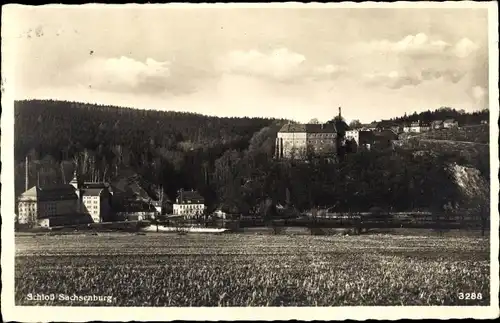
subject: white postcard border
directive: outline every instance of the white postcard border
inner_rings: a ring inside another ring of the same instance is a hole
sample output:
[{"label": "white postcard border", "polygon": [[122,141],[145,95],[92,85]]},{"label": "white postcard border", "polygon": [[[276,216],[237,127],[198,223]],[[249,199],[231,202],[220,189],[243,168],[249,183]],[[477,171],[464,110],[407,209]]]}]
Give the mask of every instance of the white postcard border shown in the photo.
[{"label": "white postcard border", "polygon": [[[123,321],[140,320],[160,321],[183,320],[304,320],[385,319],[392,320],[404,318],[424,319],[429,318],[445,319],[454,318],[494,318],[499,316],[499,305],[475,307],[465,306],[432,306],[371,307],[367,306],[345,307],[311,307],[255,308],[248,307],[214,308],[203,307],[197,308],[106,307],[34,307],[14,305],[14,218],[8,215],[14,213],[14,162],[13,158],[14,130],[13,124],[14,116],[13,102],[14,92],[12,75],[17,49],[11,45],[16,39],[10,27],[15,25],[15,12],[30,7],[18,5],[5,5],[2,9],[2,81],[1,152],[2,170],[1,175],[2,191],[1,195],[2,233],[2,314],[5,321],[13,320],[25,322],[42,321],[64,321],[81,322],[93,320]],[[499,221],[498,210],[499,183],[498,178],[499,163],[498,158],[498,119],[499,115],[498,68],[498,10],[496,2],[466,2],[407,2],[385,3],[372,2],[356,3],[349,2],[328,4],[314,3],[305,4],[293,2],[283,3],[237,4],[189,4],[177,3],[166,5],[149,4],[145,5],[130,4],[126,5],[112,5],[92,4],[73,6],[75,10],[82,7],[95,7],[110,9],[124,6],[132,9],[142,6],[159,8],[170,7],[190,7],[203,8],[207,7],[270,8],[296,7],[327,8],[444,8],[489,8],[489,91],[490,113],[491,209],[493,215],[491,225],[491,255],[491,304],[498,304],[499,280],[499,271],[498,256],[499,251],[498,236]],[[67,7],[66,5],[52,4],[44,7]]]}]

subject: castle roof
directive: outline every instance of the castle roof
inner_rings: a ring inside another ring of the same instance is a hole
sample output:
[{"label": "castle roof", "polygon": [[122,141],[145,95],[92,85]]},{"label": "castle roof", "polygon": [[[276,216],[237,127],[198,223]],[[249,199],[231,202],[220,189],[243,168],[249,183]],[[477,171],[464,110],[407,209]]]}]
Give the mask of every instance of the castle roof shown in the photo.
[{"label": "castle roof", "polygon": [[338,132],[334,124],[295,124],[289,123],[291,124],[286,124],[281,128],[279,132],[296,133],[300,132],[311,133],[334,133]]},{"label": "castle roof", "polygon": [[68,184],[58,184],[60,185],[42,186],[34,186],[28,190],[21,194],[20,199],[29,198],[34,198],[39,201],[48,201],[69,200],[73,200],[78,199],[73,186]]}]

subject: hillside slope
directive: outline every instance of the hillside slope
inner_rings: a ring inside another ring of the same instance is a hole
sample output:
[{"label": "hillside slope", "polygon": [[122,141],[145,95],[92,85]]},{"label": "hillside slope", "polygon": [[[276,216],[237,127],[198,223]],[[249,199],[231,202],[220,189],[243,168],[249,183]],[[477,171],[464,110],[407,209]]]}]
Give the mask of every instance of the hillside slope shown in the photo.
[{"label": "hillside slope", "polygon": [[433,130],[428,132],[425,132],[417,136],[418,138],[423,139],[443,140],[465,142],[471,142],[483,144],[489,144],[489,125],[485,124],[481,125],[475,125],[462,127],[458,128],[442,129]]},{"label": "hillside slope", "polygon": [[119,177],[121,170],[131,169],[150,183],[166,185],[171,195],[180,187],[190,188],[199,186],[206,182],[206,173],[212,170],[216,160],[228,150],[242,151],[247,149],[254,134],[267,127],[279,128],[283,121],[279,120],[259,118],[222,118],[189,113],[144,110],[61,101],[43,100],[15,101],[15,165],[16,197],[25,189],[25,157],[29,159],[28,181],[30,187],[36,183],[41,185],[66,182],[71,178],[75,161],[84,169],[82,173],[85,180],[109,180]]}]

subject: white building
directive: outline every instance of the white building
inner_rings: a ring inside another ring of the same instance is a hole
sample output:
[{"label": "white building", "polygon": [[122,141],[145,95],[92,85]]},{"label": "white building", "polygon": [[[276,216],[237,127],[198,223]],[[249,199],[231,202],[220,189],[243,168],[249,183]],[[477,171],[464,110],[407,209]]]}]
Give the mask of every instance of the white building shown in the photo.
[{"label": "white building", "polygon": [[443,122],[444,129],[445,128],[457,128],[458,126],[458,122],[453,119],[448,119]]},{"label": "white building", "polygon": [[226,219],[226,214],[227,216],[226,212],[223,211],[219,209],[217,210],[212,214],[216,217],[220,219]]},{"label": "white building", "polygon": [[94,223],[105,222],[111,210],[111,194],[107,184],[99,182],[85,182],[81,184],[78,183],[76,173],[70,184],[74,188],[79,200],[78,209],[78,213],[81,213],[89,215]]},{"label": "white building", "polygon": [[[73,219],[76,221],[83,221],[81,215],[87,215],[90,217],[89,222],[102,222],[110,212],[111,208],[110,194],[105,183],[86,183],[79,185],[75,176],[69,184],[64,184],[49,186],[34,186],[28,190],[22,193],[18,199],[18,220],[19,224],[27,224],[43,226],[48,226],[56,217],[59,223],[69,222]],[[66,221],[61,220],[65,217]]]},{"label": "white building", "polygon": [[349,140],[353,140],[357,143],[359,143],[359,136],[360,130],[356,129],[352,129],[354,130],[347,130],[345,134],[346,139]]},{"label": "white building", "polygon": [[20,195],[18,199],[18,224],[29,224],[34,225],[41,219],[76,213],[78,209],[78,197],[73,187],[67,184],[63,184],[61,185],[48,186],[42,187],[38,186],[34,186]]},{"label": "white building", "polygon": [[431,128],[434,129],[439,129],[443,128],[443,121],[441,120],[436,120],[431,122]]},{"label": "white building", "polygon": [[186,218],[193,218],[204,215],[206,209],[205,202],[204,198],[196,191],[188,191],[180,190],[173,206],[173,215],[180,215]]},{"label": "white building", "polygon": [[276,145],[276,152],[275,156],[278,158],[290,158],[292,157],[301,159],[305,158],[308,152],[313,152],[321,154],[336,153],[336,146],[337,130],[334,124],[292,124],[290,123],[283,126],[277,134]]}]

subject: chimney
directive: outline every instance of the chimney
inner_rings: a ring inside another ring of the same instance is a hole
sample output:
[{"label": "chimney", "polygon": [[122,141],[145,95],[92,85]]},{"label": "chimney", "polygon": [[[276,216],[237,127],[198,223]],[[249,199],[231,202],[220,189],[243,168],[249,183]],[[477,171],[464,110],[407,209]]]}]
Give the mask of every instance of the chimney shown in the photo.
[{"label": "chimney", "polygon": [[341,107],[338,108],[339,112],[339,119],[341,116]]},{"label": "chimney", "polygon": [[29,167],[28,156],[26,156],[25,165],[25,190],[26,192],[29,188],[29,182],[28,178],[29,174]]}]

